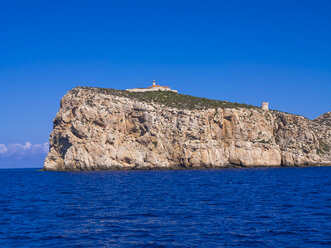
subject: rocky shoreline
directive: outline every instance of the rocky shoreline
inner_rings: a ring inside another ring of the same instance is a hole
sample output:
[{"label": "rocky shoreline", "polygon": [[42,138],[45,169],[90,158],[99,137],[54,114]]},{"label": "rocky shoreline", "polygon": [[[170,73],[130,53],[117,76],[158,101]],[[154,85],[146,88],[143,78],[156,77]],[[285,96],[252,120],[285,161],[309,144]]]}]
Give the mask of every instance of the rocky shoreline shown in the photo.
[{"label": "rocky shoreline", "polygon": [[[217,102],[205,99],[196,99],[186,108],[181,109],[174,102],[182,96],[154,92],[158,98],[148,98],[122,91],[96,88],[78,87],[68,92],[62,99],[60,109],[54,120],[54,125],[50,140],[50,150],[46,158],[43,170],[56,171],[105,170],[156,169],[191,169],[241,167],[317,166],[324,165],[331,165],[331,129],[330,112],[314,120],[309,120],[305,117],[274,111],[264,111],[256,107],[230,105],[226,102]],[[214,107],[204,105],[206,101]],[[184,98],[186,103],[191,98]]]}]

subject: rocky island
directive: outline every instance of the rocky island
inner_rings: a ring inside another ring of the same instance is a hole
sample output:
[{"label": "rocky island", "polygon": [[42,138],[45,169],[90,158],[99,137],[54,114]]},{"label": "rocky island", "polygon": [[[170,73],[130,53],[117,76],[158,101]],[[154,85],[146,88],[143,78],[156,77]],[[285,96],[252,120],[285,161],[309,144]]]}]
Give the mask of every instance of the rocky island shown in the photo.
[{"label": "rocky island", "polygon": [[235,166],[245,167],[264,166],[308,166],[331,165],[331,111],[314,120],[310,120],[305,117],[271,110],[267,111],[254,106],[207,99],[178,94],[171,91],[133,92],[122,90],[84,87],[77,87],[70,91],[62,98],[60,108],[54,120],[54,126],[50,138],[50,149],[44,164],[44,170],[100,170],[123,169],[166,169],[189,168],[219,168]]}]

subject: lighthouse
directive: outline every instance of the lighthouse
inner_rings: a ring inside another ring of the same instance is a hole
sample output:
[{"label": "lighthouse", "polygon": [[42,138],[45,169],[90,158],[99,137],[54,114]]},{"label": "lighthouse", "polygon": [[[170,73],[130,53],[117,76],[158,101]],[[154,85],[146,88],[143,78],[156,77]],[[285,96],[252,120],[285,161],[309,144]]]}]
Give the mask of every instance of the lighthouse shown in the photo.
[{"label": "lighthouse", "polygon": [[173,90],[169,87],[168,86],[164,86],[157,84],[156,85],[156,80],[153,80],[152,84],[153,85],[146,88],[139,88],[127,89],[127,91],[134,92],[142,92],[159,91],[168,91],[176,93],[178,93],[178,91],[177,90]]}]

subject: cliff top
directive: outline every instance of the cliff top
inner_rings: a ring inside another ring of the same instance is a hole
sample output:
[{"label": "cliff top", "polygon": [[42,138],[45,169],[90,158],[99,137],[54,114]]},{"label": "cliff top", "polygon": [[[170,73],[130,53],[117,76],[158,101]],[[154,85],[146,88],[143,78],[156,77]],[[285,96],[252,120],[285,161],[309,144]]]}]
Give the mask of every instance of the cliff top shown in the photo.
[{"label": "cliff top", "polygon": [[236,103],[232,103],[227,101],[215,100],[187,95],[180,94],[172,92],[163,91],[145,92],[131,92],[124,90],[120,90],[108,88],[86,87],[81,87],[80,86],[69,91],[74,94],[80,89],[89,90],[96,93],[100,93],[108,95],[113,95],[132,99],[145,102],[152,102],[164,105],[165,106],[173,108],[188,109],[192,110],[195,109],[221,108],[245,108],[250,109],[254,108],[259,109],[259,107],[251,105]]}]

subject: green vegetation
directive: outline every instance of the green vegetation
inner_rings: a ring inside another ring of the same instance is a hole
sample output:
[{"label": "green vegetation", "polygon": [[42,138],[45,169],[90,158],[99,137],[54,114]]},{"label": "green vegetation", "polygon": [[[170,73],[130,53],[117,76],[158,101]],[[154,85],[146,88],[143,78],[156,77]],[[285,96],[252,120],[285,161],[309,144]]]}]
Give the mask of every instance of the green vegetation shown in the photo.
[{"label": "green vegetation", "polygon": [[[154,102],[172,108],[187,109],[191,110],[196,109],[202,109],[215,108],[213,109],[222,108],[245,108],[249,109],[258,107],[251,105],[235,103],[228,102],[226,101],[214,100],[198,97],[187,95],[179,94],[172,92],[161,91],[147,92],[130,92],[123,90],[110,89],[106,88],[82,87],[78,87],[86,90],[90,90],[94,92],[99,93],[118,96],[125,97],[136,100],[146,102]],[[77,88],[70,91],[74,94],[77,94],[78,92]]]},{"label": "green vegetation", "polygon": [[157,146],[157,142],[155,141],[152,142],[152,143],[154,146],[155,148]]},{"label": "green vegetation", "polygon": [[264,140],[259,140],[259,143],[265,144],[269,144],[273,141],[269,140],[266,140],[262,139]]}]

